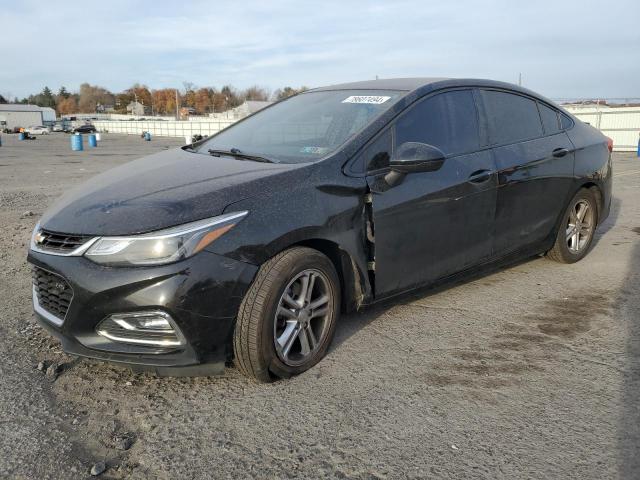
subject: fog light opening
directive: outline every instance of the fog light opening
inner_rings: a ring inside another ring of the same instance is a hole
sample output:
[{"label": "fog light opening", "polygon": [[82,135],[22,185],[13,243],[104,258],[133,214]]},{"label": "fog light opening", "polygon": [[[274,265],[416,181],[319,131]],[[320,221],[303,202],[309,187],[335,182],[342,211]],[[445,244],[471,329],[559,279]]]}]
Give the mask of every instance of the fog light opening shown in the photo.
[{"label": "fog light opening", "polygon": [[167,347],[177,347],[184,346],[186,342],[181,332],[169,314],[161,311],[141,311],[143,312],[119,313],[110,315],[101,322],[95,329],[98,334],[112,341],[127,344]]}]

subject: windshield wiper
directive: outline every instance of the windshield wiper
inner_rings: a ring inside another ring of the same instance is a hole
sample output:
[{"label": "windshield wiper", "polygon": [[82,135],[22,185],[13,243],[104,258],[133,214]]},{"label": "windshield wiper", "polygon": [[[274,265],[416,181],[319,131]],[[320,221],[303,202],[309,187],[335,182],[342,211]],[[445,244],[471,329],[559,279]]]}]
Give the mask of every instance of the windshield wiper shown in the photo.
[{"label": "windshield wiper", "polygon": [[221,155],[225,155],[232,156],[237,159],[242,160],[248,160],[265,163],[278,163],[273,160],[263,157],[257,155],[247,154],[243,152],[236,148],[232,148],[229,150],[225,150],[209,149],[208,153],[213,156],[220,157]]}]

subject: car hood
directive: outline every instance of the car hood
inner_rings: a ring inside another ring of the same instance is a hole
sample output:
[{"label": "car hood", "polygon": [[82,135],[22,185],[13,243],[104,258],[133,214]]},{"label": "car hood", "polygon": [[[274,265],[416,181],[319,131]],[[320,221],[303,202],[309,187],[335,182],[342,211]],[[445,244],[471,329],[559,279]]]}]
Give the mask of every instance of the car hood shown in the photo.
[{"label": "car hood", "polygon": [[232,157],[216,157],[190,152],[180,149],[172,149],[131,162],[98,175],[61,197],[44,215],[40,223],[41,227],[54,232],[88,235],[125,235],[153,231],[221,214],[228,205],[249,197],[259,195],[267,200],[274,189],[282,190],[296,184],[309,173],[309,164],[274,164],[239,160]]}]

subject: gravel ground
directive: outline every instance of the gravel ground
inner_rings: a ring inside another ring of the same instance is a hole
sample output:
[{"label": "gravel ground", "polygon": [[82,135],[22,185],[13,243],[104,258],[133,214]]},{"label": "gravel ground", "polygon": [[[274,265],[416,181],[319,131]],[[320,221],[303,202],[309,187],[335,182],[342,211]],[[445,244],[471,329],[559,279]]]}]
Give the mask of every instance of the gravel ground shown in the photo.
[{"label": "gravel ground", "polygon": [[[268,385],[256,385],[229,368],[224,376],[209,378],[158,378],[99,362],[69,357],[36,325],[31,313],[30,272],[25,260],[30,231],[46,207],[63,191],[96,173],[151,152],[179,144],[179,140],[155,138],[147,143],[136,137],[107,135],[97,150],[71,153],[67,135],[59,134],[24,143],[6,134],[0,151],[0,290],[3,294],[0,315],[0,478],[88,478],[93,465],[103,460],[107,467],[101,478],[457,478],[639,478],[640,464],[640,296],[640,161],[632,154],[615,154],[614,206],[610,218],[600,227],[593,250],[582,262],[569,266],[535,258],[433,291],[424,291],[342,319],[331,351],[317,367],[298,377]],[[59,377],[38,370],[38,362],[61,364]],[[132,447],[123,451],[123,438],[131,439]]]}]

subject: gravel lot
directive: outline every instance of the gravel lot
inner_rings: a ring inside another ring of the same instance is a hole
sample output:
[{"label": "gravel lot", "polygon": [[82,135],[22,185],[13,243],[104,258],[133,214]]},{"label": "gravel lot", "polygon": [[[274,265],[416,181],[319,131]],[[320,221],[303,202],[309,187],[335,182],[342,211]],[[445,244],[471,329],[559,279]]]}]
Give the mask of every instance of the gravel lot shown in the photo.
[{"label": "gravel lot", "polygon": [[[424,291],[342,319],[329,356],[305,375],[268,385],[252,384],[230,367],[222,378],[158,378],[111,365],[67,356],[35,323],[31,313],[30,272],[25,260],[29,236],[36,220],[59,194],[94,174],[154,151],[178,145],[180,140],[156,138],[147,143],[136,137],[108,135],[97,149],[70,152],[68,135],[58,134],[19,143],[15,135],[3,135],[0,150],[0,292],[0,478],[87,478],[93,464],[105,460],[107,469],[100,478],[523,478],[638,478],[640,470],[640,218],[640,161],[632,154],[615,154],[614,208],[607,222],[600,227],[593,250],[582,262],[569,266],[535,258],[434,291]],[[41,361],[63,365],[57,380],[36,368]],[[128,450],[119,449],[123,435],[134,442]]]}]

